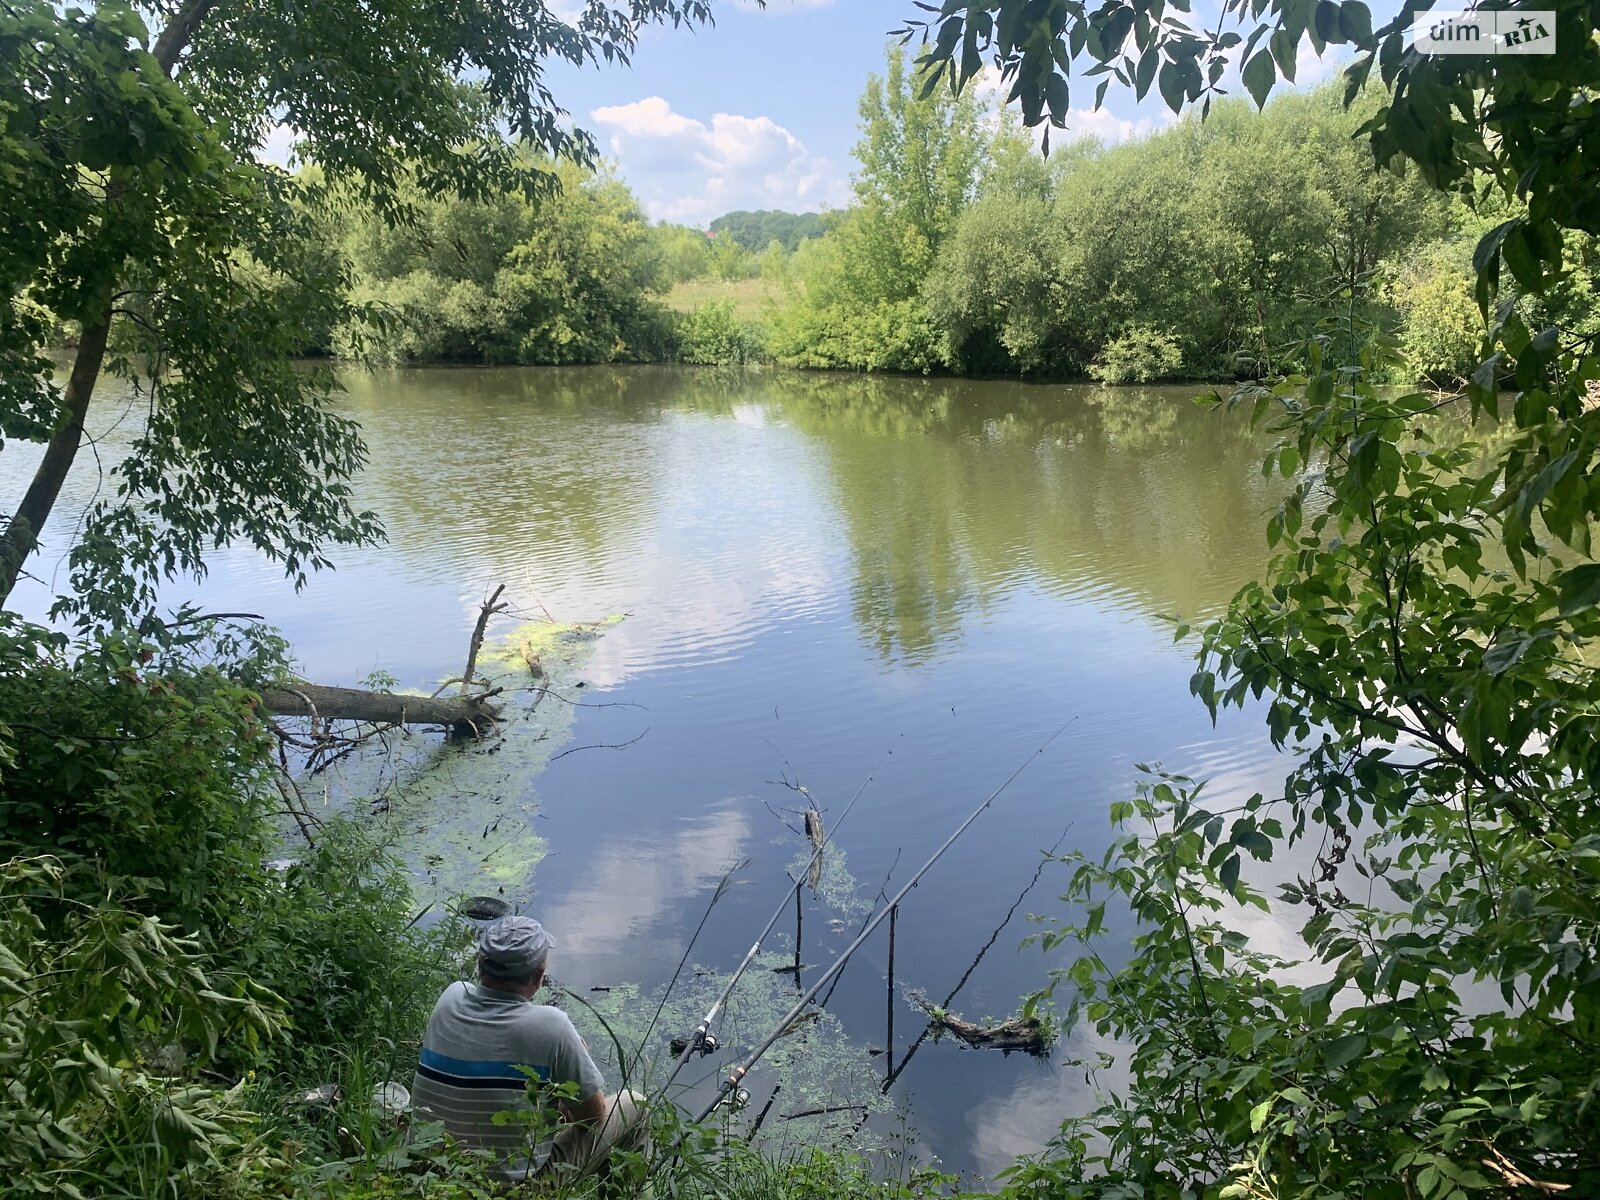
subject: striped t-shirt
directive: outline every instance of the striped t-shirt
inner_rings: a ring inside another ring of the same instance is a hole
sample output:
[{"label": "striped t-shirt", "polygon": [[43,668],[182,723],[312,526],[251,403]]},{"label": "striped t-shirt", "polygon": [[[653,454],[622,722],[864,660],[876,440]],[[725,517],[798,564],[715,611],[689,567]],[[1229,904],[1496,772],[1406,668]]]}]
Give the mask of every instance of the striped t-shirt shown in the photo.
[{"label": "striped t-shirt", "polygon": [[423,1118],[442,1122],[447,1132],[465,1147],[494,1151],[494,1171],[513,1183],[542,1168],[552,1152],[549,1139],[530,1146],[528,1129],[518,1123],[496,1126],[492,1118],[496,1112],[528,1108],[528,1076],[516,1068],[527,1067],[548,1083],[576,1082],[580,1101],[587,1101],[603,1088],[603,1080],[569,1018],[557,1008],[535,1004],[517,994],[471,983],[452,983],[436,1003],[427,1028],[412,1089],[413,1106]]}]

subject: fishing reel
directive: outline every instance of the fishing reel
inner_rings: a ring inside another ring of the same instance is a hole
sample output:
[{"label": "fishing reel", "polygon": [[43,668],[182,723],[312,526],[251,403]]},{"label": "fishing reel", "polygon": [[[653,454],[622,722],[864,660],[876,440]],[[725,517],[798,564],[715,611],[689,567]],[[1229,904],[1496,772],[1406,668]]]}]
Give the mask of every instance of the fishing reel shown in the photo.
[{"label": "fishing reel", "polygon": [[742,1111],[748,1107],[751,1101],[751,1093],[745,1087],[736,1087],[728,1092],[723,1099],[719,1101],[719,1105],[725,1105],[733,1114]]},{"label": "fishing reel", "polygon": [[[716,1053],[720,1048],[720,1044],[714,1035],[707,1031],[699,1040],[694,1049],[696,1054],[703,1057]],[[669,1044],[671,1054],[681,1056],[690,1044],[687,1039],[679,1038],[673,1038]]]}]

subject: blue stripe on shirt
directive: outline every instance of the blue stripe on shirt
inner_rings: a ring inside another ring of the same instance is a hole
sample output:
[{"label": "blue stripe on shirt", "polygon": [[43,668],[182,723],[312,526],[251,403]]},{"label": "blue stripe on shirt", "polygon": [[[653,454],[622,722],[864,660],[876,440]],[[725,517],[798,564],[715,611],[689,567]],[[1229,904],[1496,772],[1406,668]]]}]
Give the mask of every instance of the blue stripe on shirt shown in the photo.
[{"label": "blue stripe on shirt", "polygon": [[[526,1082],[526,1076],[510,1061],[467,1060],[450,1057],[424,1046],[419,1055],[420,1064],[438,1072],[463,1078],[515,1079],[519,1087]],[[536,1064],[526,1064],[541,1080],[548,1082],[551,1072],[548,1066]]]}]

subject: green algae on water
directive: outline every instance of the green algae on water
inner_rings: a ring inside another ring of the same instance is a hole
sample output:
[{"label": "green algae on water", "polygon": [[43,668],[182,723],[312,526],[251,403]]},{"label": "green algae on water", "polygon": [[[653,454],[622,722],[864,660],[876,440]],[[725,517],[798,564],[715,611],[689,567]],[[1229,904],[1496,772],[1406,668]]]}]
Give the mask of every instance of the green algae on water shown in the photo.
[{"label": "green algae on water", "polygon": [[[753,1142],[771,1154],[814,1146],[846,1146],[864,1152],[879,1149],[876,1135],[862,1125],[868,1116],[894,1108],[881,1089],[881,1069],[865,1047],[851,1042],[836,1014],[813,1006],[802,1013],[786,1035],[778,1039],[747,1078],[752,1104],[742,1111],[717,1110],[735,1135],[748,1136],[770,1096],[773,1101]],[[635,984],[620,985],[573,1000],[570,993],[559,999],[607,1075],[608,1086],[629,1087],[653,1096],[677,1062],[668,1045],[673,1037],[689,1037],[726,984],[729,973],[696,967],[681,978],[651,1029],[663,988],[642,994]],[[720,1045],[715,1055],[691,1057],[674,1083],[672,1099],[685,1109],[698,1110],[712,1099],[718,1082],[777,1026],[801,995],[792,972],[793,950],[760,953],[740,981],[713,1032]],[[627,1064],[618,1062],[618,1042]]]},{"label": "green algae on water", "polygon": [[[337,774],[342,795],[367,798],[383,835],[407,863],[419,904],[444,905],[469,894],[503,897],[515,910],[527,900],[534,868],[547,851],[547,842],[534,828],[540,805],[534,781],[556,752],[569,741],[575,717],[574,687],[603,632],[624,618],[616,615],[592,623],[531,622],[486,642],[478,657],[475,683],[503,689],[493,702],[503,706],[496,731],[482,741],[442,743],[436,731],[402,730],[389,734],[383,753],[374,749],[342,763]],[[353,810],[362,802],[352,799],[340,805]]]}]

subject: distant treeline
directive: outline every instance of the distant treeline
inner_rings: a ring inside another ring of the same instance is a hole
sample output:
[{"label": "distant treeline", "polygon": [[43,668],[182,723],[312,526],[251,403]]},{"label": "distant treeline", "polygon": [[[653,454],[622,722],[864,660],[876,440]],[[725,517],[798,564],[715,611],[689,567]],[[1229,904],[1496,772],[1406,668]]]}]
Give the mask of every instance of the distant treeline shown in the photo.
[{"label": "distant treeline", "polygon": [[[329,329],[323,351],[396,359],[544,364],[631,361],[754,362],[854,370],[1092,376],[1107,382],[1234,377],[1283,368],[1309,332],[1337,324],[1392,344],[1395,376],[1453,378],[1473,365],[1483,324],[1471,292],[1470,251],[1483,231],[1506,215],[1454,206],[1415,178],[1378,170],[1356,132],[1376,98],[1345,110],[1339,85],[1277,98],[1260,114],[1240,100],[1123,146],[1081,140],[1045,158],[1025,133],[938,87],[927,96],[898,48],[863,93],[853,204],[831,214],[729,212],[706,231],[648,220],[636,198],[613,174],[529,160],[530,178],[555,178],[560,187],[477,202],[412,196],[426,216],[420,228],[399,231],[355,205],[328,215],[329,251],[344,256],[372,318],[359,328]],[[1600,314],[1593,269],[1585,271],[1564,291],[1565,319],[1581,324]]]},{"label": "distant treeline", "polygon": [[737,210],[711,221],[709,228],[713,234],[729,236],[743,248],[754,253],[764,251],[775,241],[785,250],[793,252],[803,240],[820,237],[826,232],[827,224],[823,215],[815,212],[800,213],[766,210]]}]

